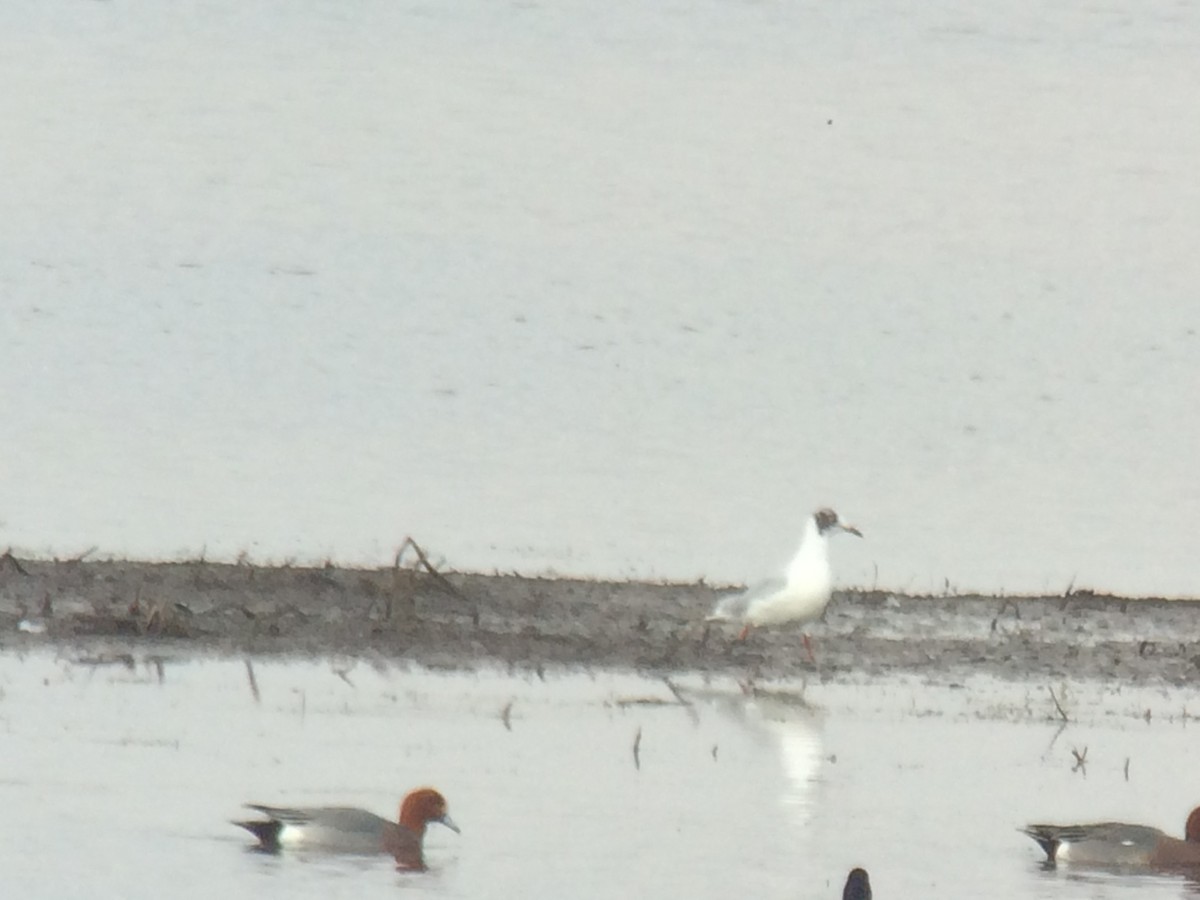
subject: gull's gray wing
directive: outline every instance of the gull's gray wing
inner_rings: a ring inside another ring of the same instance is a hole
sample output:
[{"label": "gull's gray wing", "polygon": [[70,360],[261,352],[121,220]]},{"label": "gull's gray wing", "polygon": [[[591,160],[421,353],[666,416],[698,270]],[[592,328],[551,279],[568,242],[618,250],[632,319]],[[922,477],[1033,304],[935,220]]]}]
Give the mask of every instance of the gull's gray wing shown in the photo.
[{"label": "gull's gray wing", "polygon": [[725,597],[718,601],[712,613],[706,619],[710,621],[730,621],[743,619],[750,605],[757,600],[777,593],[786,586],[786,578],[771,578],[758,583],[747,589]]}]

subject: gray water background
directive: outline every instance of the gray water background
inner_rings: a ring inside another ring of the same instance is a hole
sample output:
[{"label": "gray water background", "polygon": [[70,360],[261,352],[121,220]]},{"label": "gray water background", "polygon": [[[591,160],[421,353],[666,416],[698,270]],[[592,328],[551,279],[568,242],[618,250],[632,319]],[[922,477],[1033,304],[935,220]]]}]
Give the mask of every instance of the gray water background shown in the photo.
[{"label": "gray water background", "polygon": [[[1072,723],[1063,729],[1046,687],[974,678],[953,687],[912,678],[776,684],[766,696],[746,697],[732,680],[678,679],[687,707],[660,681],[619,674],[547,672],[544,678],[493,671],[438,673],[363,660],[255,661],[256,701],[241,659],[135,658],[126,665],[92,665],[85,653],[9,650],[0,656],[1,864],[6,895],[39,898],[465,897],[835,898],[850,867],[867,866],[879,897],[1080,898],[1174,898],[1197,895],[1197,882],[1181,876],[1041,869],[1042,852],[1016,828],[1032,821],[1136,820],[1178,834],[1196,798],[1180,775],[1194,769],[1196,690],[1119,689],[1085,681],[1055,687]],[[405,790],[428,782],[443,791],[462,834],[432,826],[426,837],[427,874],[397,873],[389,859],[252,853],[250,837],[229,822],[245,814],[242,803],[358,805],[391,816]]]},{"label": "gray water background", "polygon": [[102,554],[385,563],[408,533],[459,568],[741,582],[777,570],[791,554],[808,510],[830,503],[868,535],[836,548],[839,583],[917,591],[1061,592],[1071,585],[1134,594],[1196,595],[1198,351],[1200,18],[1189,3],[791,3],[751,2],[593,3],[61,2],[11,1],[0,10],[0,384],[0,544],[37,554]]}]

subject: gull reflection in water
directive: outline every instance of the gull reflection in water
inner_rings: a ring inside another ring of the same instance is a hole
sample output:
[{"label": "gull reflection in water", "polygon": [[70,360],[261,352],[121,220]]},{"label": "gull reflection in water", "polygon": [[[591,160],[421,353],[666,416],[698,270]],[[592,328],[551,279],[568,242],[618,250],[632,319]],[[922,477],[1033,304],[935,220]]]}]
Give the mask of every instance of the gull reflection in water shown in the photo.
[{"label": "gull reflection in water", "polygon": [[815,791],[820,781],[820,770],[824,757],[821,736],[822,720],[819,712],[805,703],[802,690],[774,689],[747,687],[739,692],[703,692],[704,698],[724,716],[740,724],[758,742],[768,744],[775,748],[788,785],[782,799],[794,824],[805,825],[812,819],[816,804]]}]

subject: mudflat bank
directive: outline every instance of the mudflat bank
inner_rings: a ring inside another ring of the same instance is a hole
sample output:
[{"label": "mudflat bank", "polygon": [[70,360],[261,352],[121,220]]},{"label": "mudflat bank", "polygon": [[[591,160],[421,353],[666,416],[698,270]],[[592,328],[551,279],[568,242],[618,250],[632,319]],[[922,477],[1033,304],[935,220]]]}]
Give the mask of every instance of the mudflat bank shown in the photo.
[{"label": "mudflat bank", "polygon": [[732,589],[704,584],[617,582],[438,571],[423,560],[381,569],[317,568],[212,563],[18,559],[10,554],[0,557],[0,649],[64,644],[85,652],[149,652],[155,648],[219,653],[382,656],[445,669],[497,664],[533,670],[546,666],[619,667],[654,673],[709,672],[768,678],[914,673],[949,683],[979,672],[1014,680],[1077,678],[1112,679],[1127,683],[1180,685],[1200,683],[1200,603],[1188,600],[1131,599],[1080,592],[1055,597],[913,596],[878,590],[837,592],[822,622],[810,626],[817,665],[805,656],[799,629],[784,627],[753,632],[745,642],[733,641],[737,629],[703,621],[716,599]]}]

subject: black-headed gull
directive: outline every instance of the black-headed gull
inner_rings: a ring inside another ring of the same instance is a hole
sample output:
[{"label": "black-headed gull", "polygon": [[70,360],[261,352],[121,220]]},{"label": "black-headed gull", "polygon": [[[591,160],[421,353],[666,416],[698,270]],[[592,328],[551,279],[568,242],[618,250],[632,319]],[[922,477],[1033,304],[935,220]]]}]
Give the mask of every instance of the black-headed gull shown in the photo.
[{"label": "black-headed gull", "polygon": [[[823,507],[809,517],[799,550],[789,565],[783,578],[772,579],[720,600],[706,621],[738,621],[744,625],[738,640],[744,639],[752,627],[794,622],[803,624],[819,618],[829,602],[832,592],[832,573],[828,557],[828,536],[839,531],[863,536],[857,528],[840,522],[836,511]],[[803,634],[803,640],[810,659],[814,659],[808,634]]]}]

